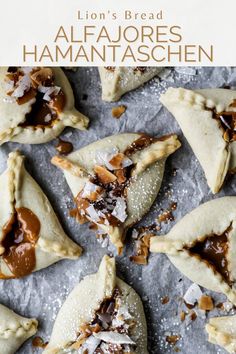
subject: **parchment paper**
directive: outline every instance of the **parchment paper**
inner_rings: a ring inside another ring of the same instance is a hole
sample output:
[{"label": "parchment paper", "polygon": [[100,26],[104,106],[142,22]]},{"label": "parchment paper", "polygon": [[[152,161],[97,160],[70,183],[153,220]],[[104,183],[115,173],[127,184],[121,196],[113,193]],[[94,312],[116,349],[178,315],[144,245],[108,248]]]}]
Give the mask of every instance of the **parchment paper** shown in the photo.
[{"label": "parchment paper", "polygon": [[[208,187],[202,170],[192,151],[175,120],[159,103],[159,95],[169,86],[182,86],[190,88],[222,87],[223,85],[236,86],[236,68],[183,68],[167,69],[161,73],[161,79],[155,78],[141,88],[123,96],[119,104],[127,105],[127,112],[118,120],[112,118],[111,108],[118,103],[106,103],[101,100],[101,89],[97,68],[80,68],[75,72],[66,72],[73,86],[77,107],[90,118],[90,126],[88,131],[66,129],[61,136],[73,143],[75,150],[106,136],[123,132],[145,132],[157,136],[174,132],[178,134],[183,146],[167,160],[165,174],[161,190],[153,208],[141,223],[149,225],[153,223],[160,212],[161,208],[165,209],[173,201],[177,201],[177,209],[174,213],[175,220],[162,228],[161,233],[168,231],[182,216],[204,202],[214,198]],[[44,190],[58,215],[65,230],[71,238],[78,242],[84,249],[83,256],[76,261],[62,261],[22,279],[0,281],[0,302],[24,316],[35,317],[39,320],[39,329],[38,333],[45,341],[49,339],[56,314],[71,290],[85,275],[95,272],[106,250],[96,241],[95,234],[89,230],[88,225],[78,225],[68,214],[69,209],[73,207],[72,195],[60,170],[50,164],[50,159],[56,152],[55,148],[56,140],[44,145],[23,145],[11,143],[5,144],[0,148],[0,171],[5,170],[8,153],[17,148],[27,156],[26,165],[28,170]],[[192,283],[173,267],[165,255],[150,255],[148,266],[141,266],[131,263],[128,257],[132,252],[132,244],[128,244],[125,254],[121,257],[117,257],[117,269],[119,276],[136,289],[143,300],[147,319],[149,334],[149,348],[151,354],[173,353],[178,350],[186,354],[196,354],[225,353],[223,349],[208,343],[204,326],[209,316],[222,315],[227,314],[218,310],[211,311],[206,318],[200,313],[195,321],[186,320],[181,324],[179,313],[183,307],[180,299]],[[236,178],[230,178],[223,189],[216,197],[236,194]],[[32,338],[18,352],[18,354],[41,353],[42,349],[32,348]],[[178,334],[182,338],[172,347],[165,341],[168,334]],[[215,302],[226,301],[225,297],[204,289],[204,293],[211,294]],[[163,305],[160,300],[168,295],[170,299],[169,303]],[[178,169],[175,177],[172,172],[174,168]]]}]

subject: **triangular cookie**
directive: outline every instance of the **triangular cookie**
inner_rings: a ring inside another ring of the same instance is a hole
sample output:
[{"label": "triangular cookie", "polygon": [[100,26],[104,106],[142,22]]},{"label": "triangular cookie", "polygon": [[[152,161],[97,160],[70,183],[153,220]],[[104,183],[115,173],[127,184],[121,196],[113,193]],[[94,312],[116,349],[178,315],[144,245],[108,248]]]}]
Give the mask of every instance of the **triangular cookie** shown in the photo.
[{"label": "triangular cookie", "polygon": [[230,301],[236,304],[236,291],[235,287],[236,275],[236,260],[235,256],[236,246],[236,197],[225,197],[216,199],[203,204],[188,214],[179,221],[166,236],[154,237],[150,239],[150,248],[151,252],[166,253],[173,264],[185,275],[194,282],[204,287],[214,291],[223,293],[228,297]]},{"label": "triangular cookie", "polygon": [[206,326],[206,330],[209,336],[208,339],[211,343],[219,345],[224,348],[224,349],[230,353],[235,353],[236,351],[236,316],[230,316],[228,317],[223,317],[211,318]]},{"label": "triangular cookie", "polygon": [[89,221],[93,222],[98,228],[99,235],[108,234],[112,243],[116,246],[118,253],[121,253],[124,245],[125,236],[127,229],[140,220],[150,209],[159,191],[162,181],[165,163],[167,157],[180,147],[180,143],[175,135],[171,135],[159,138],[155,138],[142,134],[135,134],[128,133],[108,137],[99,141],[93,143],[71,154],[66,158],[56,156],[52,159],[52,163],[64,170],[65,176],[74,196],[77,207],[75,214],[79,222],[83,223]]},{"label": "triangular cookie", "polygon": [[36,319],[31,319],[20,316],[8,308],[0,304],[0,354],[14,354],[26,340],[35,334],[37,330],[38,322]]},{"label": "triangular cookie", "polygon": [[160,100],[169,111],[174,115],[200,163],[205,173],[208,184],[213,193],[217,193],[223,185],[226,176],[228,172],[236,172],[236,91],[225,89],[205,89],[192,91],[181,88],[169,88],[165,94],[161,95]]},{"label": "triangular cookie", "polygon": [[97,353],[113,352],[112,349],[123,353],[144,354],[148,354],[147,349],[147,332],[145,316],[141,300],[137,294],[133,289],[120,279],[116,277],[115,259],[104,256],[97,273],[87,276],[74,288],[61,308],[57,316],[49,343],[43,354],[57,354],[64,350],[80,352]]},{"label": "triangular cookie", "polygon": [[161,67],[100,67],[99,70],[101,80],[102,88],[102,99],[109,102],[114,101],[118,101],[122,95],[128,92],[137,88],[157,75],[163,68]]},{"label": "triangular cookie", "polygon": [[73,92],[69,82],[61,68],[31,67],[2,67],[0,70],[0,144],[9,141],[13,141],[26,144],[38,144],[47,142],[58,136],[67,125],[78,129],[86,129],[89,119],[75,109]]},{"label": "triangular cookie", "polygon": [[1,196],[0,213],[0,278],[4,279],[9,278],[22,277],[47,266],[61,259],[66,258],[74,259],[80,256],[81,252],[81,248],[68,238],[64,232],[47,198],[38,185],[26,171],[23,162],[24,158],[18,152],[14,152],[9,155],[7,170],[0,177],[0,192]]}]

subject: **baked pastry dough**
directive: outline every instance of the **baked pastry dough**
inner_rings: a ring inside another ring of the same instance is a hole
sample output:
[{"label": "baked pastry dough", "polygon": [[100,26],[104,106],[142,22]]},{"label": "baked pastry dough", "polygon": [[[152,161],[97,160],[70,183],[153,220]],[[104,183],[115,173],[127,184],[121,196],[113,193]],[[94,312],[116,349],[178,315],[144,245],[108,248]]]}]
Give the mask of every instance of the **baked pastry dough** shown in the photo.
[{"label": "baked pastry dough", "polygon": [[225,349],[230,353],[236,353],[236,316],[230,316],[228,317],[223,317],[211,318],[206,326],[206,330],[209,336],[208,338],[209,342],[222,346]]},{"label": "baked pastry dough", "polygon": [[146,82],[150,80],[160,72],[164,68],[160,67],[100,67],[99,70],[101,80],[102,88],[102,99],[109,102],[114,101],[118,101],[122,95],[128,92],[137,88]]},{"label": "baked pastry dough", "polygon": [[31,67],[19,68],[3,67],[0,70],[0,145],[8,141],[12,141],[27,144],[36,144],[48,142],[58,136],[67,125],[79,129],[85,129],[88,124],[88,118],[83,115],[74,108],[74,96],[70,84],[61,68]]},{"label": "baked pastry dough", "polygon": [[0,354],[14,354],[25,341],[36,333],[38,324],[38,320],[34,319],[27,318],[20,316],[8,308],[0,304]]},{"label": "baked pastry dough", "polygon": [[200,163],[205,173],[208,184],[214,194],[220,190],[228,172],[236,172],[236,91],[225,89],[205,89],[192,91],[181,88],[169,88],[165,94],[161,95],[160,100],[169,111],[174,115]]},{"label": "baked pastry dough", "polygon": [[68,238],[64,232],[47,198],[38,185],[26,171],[23,163],[24,157],[18,152],[14,152],[9,155],[7,170],[0,177],[0,192],[1,196],[0,211],[0,278],[4,279],[21,277],[48,266],[57,261],[64,258],[76,259],[81,253],[81,248]]},{"label": "baked pastry dough", "polygon": [[236,197],[225,197],[216,199],[203,204],[188,214],[179,221],[166,236],[154,237],[150,239],[150,248],[151,252],[166,253],[173,264],[186,276],[194,282],[204,287],[214,291],[224,293],[232,303],[236,304],[236,291],[235,287],[236,273]]},{"label": "baked pastry dough", "polygon": [[74,348],[76,353],[109,353],[114,352],[136,354],[147,354],[147,332],[145,316],[141,300],[137,294],[133,289],[120,279],[116,277],[115,259],[104,256],[97,273],[85,277],[73,290],[61,308],[57,316],[49,343],[43,353],[46,354],[72,353]]},{"label": "baked pastry dough", "polygon": [[108,137],[87,146],[71,154],[66,158],[55,156],[51,162],[64,170],[65,176],[75,198],[77,208],[75,211],[75,215],[78,221],[82,223],[89,221],[97,225],[99,234],[102,238],[103,234],[108,234],[112,243],[116,246],[118,253],[122,252],[126,232],[129,227],[138,221],[148,212],[158,193],[161,186],[166,158],[177,149],[181,146],[176,135],[171,135],[160,138],[152,138],[143,134],[133,134],[129,133]]}]

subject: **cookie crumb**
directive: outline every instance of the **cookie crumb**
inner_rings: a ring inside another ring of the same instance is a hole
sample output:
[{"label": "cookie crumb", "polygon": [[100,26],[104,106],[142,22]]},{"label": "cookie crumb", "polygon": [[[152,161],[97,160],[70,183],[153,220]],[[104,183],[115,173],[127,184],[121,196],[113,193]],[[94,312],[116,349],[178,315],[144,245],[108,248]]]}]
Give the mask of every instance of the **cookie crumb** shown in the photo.
[{"label": "cookie crumb", "polygon": [[176,210],[177,208],[177,203],[175,202],[171,202],[171,203],[167,209],[163,211],[162,212],[158,217],[157,220],[158,223],[164,223],[166,224],[172,221],[174,221],[174,217],[172,212]]},{"label": "cookie crumb", "polygon": [[122,105],[114,107],[112,109],[112,117],[118,119],[121,117],[126,110],[126,106]]},{"label": "cookie crumb", "polygon": [[166,337],[166,340],[169,344],[174,345],[179,341],[181,337],[178,335],[170,335]]},{"label": "cookie crumb", "polygon": [[170,210],[166,210],[161,214],[159,215],[157,221],[160,223],[165,222],[163,223],[168,223],[169,221],[173,221],[174,219],[174,217],[171,211]]},{"label": "cookie crumb", "polygon": [[71,142],[63,140],[60,137],[56,146],[57,147],[55,147],[58,152],[62,155],[66,155],[72,152],[73,150],[73,144]]},{"label": "cookie crumb", "polygon": [[161,298],[161,302],[163,305],[168,303],[170,299],[169,298],[168,296],[163,296],[165,297]]},{"label": "cookie crumb", "polygon": [[190,319],[193,321],[195,321],[197,319],[197,315],[195,311],[191,311],[190,315]]},{"label": "cookie crumb", "polygon": [[47,346],[48,342],[44,342],[42,338],[38,336],[37,336],[33,338],[32,343],[33,347],[45,349],[44,348]]},{"label": "cookie crumb", "polygon": [[202,295],[198,301],[198,308],[202,310],[209,311],[210,311],[214,309],[214,305],[213,301],[211,297],[207,295]]},{"label": "cookie crumb", "polygon": [[183,311],[181,311],[180,315],[180,319],[182,323],[184,321],[186,317],[186,313]]},{"label": "cookie crumb", "polygon": [[221,301],[220,303],[216,304],[216,306],[215,306],[217,309],[224,310],[224,305]]},{"label": "cookie crumb", "polygon": [[141,231],[135,230],[136,231],[135,236],[135,255],[134,253],[131,257],[130,255],[130,260],[135,263],[141,265],[146,265],[148,261],[149,252],[150,242],[150,238],[154,236],[153,234],[147,233],[146,234],[144,230],[144,235]]}]

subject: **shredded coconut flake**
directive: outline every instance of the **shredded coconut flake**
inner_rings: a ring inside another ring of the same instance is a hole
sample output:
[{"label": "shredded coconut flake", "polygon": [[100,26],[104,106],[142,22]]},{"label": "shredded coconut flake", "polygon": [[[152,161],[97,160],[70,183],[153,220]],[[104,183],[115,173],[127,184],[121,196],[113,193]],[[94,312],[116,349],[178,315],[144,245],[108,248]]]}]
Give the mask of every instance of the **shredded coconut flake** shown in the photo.
[{"label": "shredded coconut flake", "polygon": [[100,187],[95,184],[89,181],[84,185],[82,196],[82,198],[86,198],[90,196],[92,194],[90,193],[96,192],[99,188]]},{"label": "shredded coconut flake", "polygon": [[194,283],[194,284],[191,285],[186,292],[183,298],[186,303],[191,305],[195,305],[195,303],[199,300],[203,293],[198,285]]},{"label": "shredded coconut flake", "polygon": [[116,217],[116,218],[122,222],[124,222],[125,221],[127,217],[126,208],[126,203],[124,198],[120,197],[117,198],[115,209],[114,207],[112,214],[112,215]]},{"label": "shredded coconut flake", "polygon": [[21,67],[21,71],[25,74],[30,74],[34,68],[32,67]]},{"label": "shredded coconut flake", "polygon": [[134,345],[135,343],[128,335],[115,332],[107,331],[103,331],[101,332],[92,334],[95,336],[95,337],[107,343],[116,344],[127,344]]},{"label": "shredded coconut flake", "polygon": [[112,322],[112,326],[115,327],[124,326],[125,320],[128,320],[132,318],[132,317],[128,310],[128,307],[124,305],[122,307],[122,305],[120,302],[117,313],[115,317]]},{"label": "shredded coconut flake", "polygon": [[112,170],[114,170],[114,168],[109,162],[113,157],[119,153],[119,151],[116,147],[112,147],[102,150],[98,151],[96,155],[96,162],[100,165],[105,165],[107,169]]},{"label": "shredded coconut flake", "polygon": [[229,312],[231,309],[232,311],[233,305],[231,302],[227,301],[223,303],[224,310],[227,312]]},{"label": "shredded coconut flake", "polygon": [[92,334],[91,337],[90,335],[84,344],[83,344],[81,348],[80,347],[78,353],[80,354],[84,354],[85,352],[89,354],[94,354],[95,351],[99,344],[100,344],[101,340],[99,338],[95,338]]},{"label": "shredded coconut flake", "polygon": [[38,91],[41,93],[46,93],[49,88],[50,87],[46,87],[42,85],[39,85],[38,87]]},{"label": "shredded coconut flake", "polygon": [[131,237],[133,238],[131,239],[137,240],[139,235],[139,231],[138,233],[137,229],[133,229]]},{"label": "shredded coconut flake", "polygon": [[98,213],[95,209],[93,205],[90,205],[86,210],[92,220],[92,221],[97,222],[101,221],[100,220],[99,214]]},{"label": "shredded coconut flake", "polygon": [[27,93],[31,87],[31,80],[29,76],[30,75],[25,75],[18,81],[18,85],[14,91],[11,96],[17,98],[23,97],[26,91]]},{"label": "shredded coconut flake", "polygon": [[50,122],[50,121],[52,118],[51,114],[49,113],[45,116],[44,120],[46,123]]},{"label": "shredded coconut flake", "polygon": [[126,156],[122,162],[122,167],[125,168],[132,165],[133,164],[132,160],[127,157]]},{"label": "shredded coconut flake", "polygon": [[44,100],[49,102],[51,100],[51,96],[52,94],[57,95],[58,95],[61,89],[60,87],[56,86],[52,86],[48,87],[41,85],[38,86],[38,90],[40,93],[44,93],[43,100],[44,98]]},{"label": "shredded coconut flake", "polygon": [[54,87],[48,87],[48,89],[44,95],[43,98],[44,100],[49,102],[51,100],[51,96],[54,92]]},{"label": "shredded coconut flake", "polygon": [[100,235],[101,235],[99,238],[98,237],[98,242],[99,242],[102,248],[107,248],[109,245],[109,241],[108,237],[103,237],[102,234],[103,236],[104,234],[104,230],[98,229],[97,234]]}]

